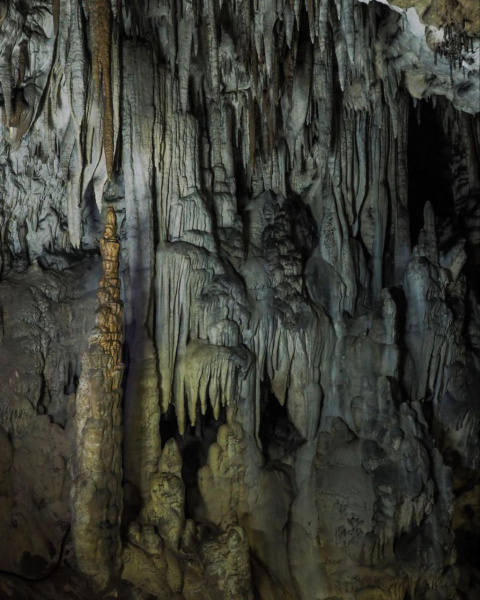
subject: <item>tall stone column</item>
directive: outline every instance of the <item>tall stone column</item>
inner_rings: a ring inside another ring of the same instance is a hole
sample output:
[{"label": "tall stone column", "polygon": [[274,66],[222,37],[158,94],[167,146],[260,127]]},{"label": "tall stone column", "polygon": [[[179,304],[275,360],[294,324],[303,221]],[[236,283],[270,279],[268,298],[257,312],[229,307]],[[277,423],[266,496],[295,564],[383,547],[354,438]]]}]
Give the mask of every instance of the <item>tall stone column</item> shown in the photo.
[{"label": "tall stone column", "polygon": [[96,324],[89,341],[89,346],[82,358],[82,370],[76,400],[75,428],[76,448],[74,479],[72,491],[72,530],[75,549],[79,569],[93,580],[98,587],[104,589],[119,570],[121,545],[120,536],[120,525],[122,509],[122,461],[121,454],[122,432],[121,405],[121,383],[124,367],[122,362],[123,324],[123,305],[120,299],[120,282],[118,274],[119,245],[116,234],[116,218],[113,206],[108,206],[105,231],[100,241],[104,273],[99,284]]}]

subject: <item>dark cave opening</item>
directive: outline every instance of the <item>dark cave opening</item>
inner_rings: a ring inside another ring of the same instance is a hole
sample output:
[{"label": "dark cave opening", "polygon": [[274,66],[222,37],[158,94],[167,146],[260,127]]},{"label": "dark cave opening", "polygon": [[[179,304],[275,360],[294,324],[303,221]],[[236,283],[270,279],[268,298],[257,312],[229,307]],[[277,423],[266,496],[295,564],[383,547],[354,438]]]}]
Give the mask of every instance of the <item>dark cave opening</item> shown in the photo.
[{"label": "dark cave opening", "polygon": [[219,419],[215,419],[211,403],[207,401],[207,409],[205,415],[201,414],[200,406],[197,406],[196,424],[192,425],[188,418],[184,436],[180,434],[174,404],[170,405],[168,411],[161,416],[160,423],[160,433],[162,450],[168,440],[172,438],[176,440],[182,459],[182,477],[185,487],[185,514],[187,519],[195,519],[201,502],[198,486],[198,472],[207,462],[209,448],[217,439],[218,430],[222,424],[226,423],[226,412],[223,406],[220,411]]},{"label": "dark cave opening", "polygon": [[409,116],[407,157],[408,163],[408,203],[410,219],[410,231],[412,247],[416,245],[420,231],[423,227],[424,222],[423,213],[426,202],[430,201],[433,207],[436,219],[442,221],[448,219],[455,220],[455,213],[452,188],[452,176],[450,168],[451,156],[451,148],[443,132],[439,114],[431,102],[419,101],[416,106],[411,103]]},{"label": "dark cave opening", "polygon": [[295,455],[298,449],[305,441],[296,428],[291,419],[288,413],[287,402],[282,405],[273,393],[269,385],[264,385],[264,391],[261,410],[261,414],[259,430],[259,438],[262,444],[262,450],[266,463],[281,462],[289,462]]},{"label": "dark cave opening", "polygon": [[[463,209],[459,212],[455,207],[454,190],[458,183],[458,174],[454,180],[453,166],[459,159],[457,155],[459,151],[446,136],[442,126],[442,104],[435,106],[429,101],[418,101],[416,105],[410,104],[407,156],[408,166],[408,204],[410,219],[410,232],[412,249],[416,244],[424,222],[423,213],[426,202],[430,201],[434,210],[440,249],[446,252],[461,239],[467,240],[466,246],[467,260],[462,270],[467,276],[467,285],[478,298],[480,294],[480,265],[478,248],[469,242],[469,228],[467,214],[475,209]],[[469,199],[470,205],[474,207],[479,203]],[[467,302],[467,312],[469,307]]]}]

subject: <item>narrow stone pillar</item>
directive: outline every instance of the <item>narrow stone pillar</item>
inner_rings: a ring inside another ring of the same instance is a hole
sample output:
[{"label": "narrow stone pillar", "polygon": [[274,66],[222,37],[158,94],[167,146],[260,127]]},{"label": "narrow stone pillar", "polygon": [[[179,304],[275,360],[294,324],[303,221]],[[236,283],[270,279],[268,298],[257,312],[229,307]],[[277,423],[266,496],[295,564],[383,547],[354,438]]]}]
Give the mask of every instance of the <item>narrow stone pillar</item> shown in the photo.
[{"label": "narrow stone pillar", "polygon": [[119,574],[121,549],[120,526],[122,507],[122,446],[121,383],[124,367],[122,362],[123,326],[123,305],[120,299],[119,261],[119,245],[116,234],[116,218],[114,208],[110,205],[107,210],[105,233],[100,241],[104,273],[99,283],[96,324],[89,341],[89,346],[82,358],[82,369],[76,399],[76,413],[74,418],[76,441],[76,451],[72,492],[72,533],[79,570],[91,578],[99,588],[105,589],[113,577]]}]

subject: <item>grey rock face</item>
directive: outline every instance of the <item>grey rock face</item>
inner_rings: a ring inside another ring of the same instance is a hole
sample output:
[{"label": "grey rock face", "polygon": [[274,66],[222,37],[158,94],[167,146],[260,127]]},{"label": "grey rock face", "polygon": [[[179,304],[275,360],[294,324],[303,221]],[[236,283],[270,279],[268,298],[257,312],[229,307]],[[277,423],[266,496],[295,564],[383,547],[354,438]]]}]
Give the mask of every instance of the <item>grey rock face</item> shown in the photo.
[{"label": "grey rock face", "polygon": [[[233,600],[474,599],[480,591],[480,575],[473,559],[479,539],[480,329],[479,35],[470,2],[408,2],[241,0],[208,1],[0,0],[0,538],[0,598],[116,597]],[[100,280],[99,238],[115,213],[118,225],[119,273]],[[115,374],[103,344],[106,331],[115,347]],[[121,315],[106,296],[108,287],[115,291]]]},{"label": "grey rock face", "polygon": [[96,281],[99,273],[97,260],[89,260],[60,273],[32,265],[23,273],[10,272],[2,277],[0,292],[2,315],[0,354],[1,409],[1,533],[2,537],[1,568],[30,577],[40,577],[46,574],[58,560],[62,540],[71,518],[69,502],[70,476],[68,465],[74,449],[72,415],[75,409],[75,394],[80,374],[80,358],[94,321]]}]

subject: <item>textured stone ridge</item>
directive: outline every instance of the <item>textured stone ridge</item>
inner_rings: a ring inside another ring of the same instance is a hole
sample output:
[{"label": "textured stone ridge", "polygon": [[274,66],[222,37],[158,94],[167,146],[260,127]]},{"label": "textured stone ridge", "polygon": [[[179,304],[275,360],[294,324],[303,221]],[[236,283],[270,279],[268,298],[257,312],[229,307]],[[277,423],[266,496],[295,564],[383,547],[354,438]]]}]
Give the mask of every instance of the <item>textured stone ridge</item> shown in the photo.
[{"label": "textured stone ridge", "polygon": [[122,468],[121,451],[122,429],[121,400],[121,383],[124,367],[122,363],[123,311],[120,296],[119,263],[119,245],[116,235],[116,218],[114,208],[110,205],[107,210],[105,231],[100,243],[104,272],[99,284],[95,329],[90,338],[89,346],[82,359],[82,369],[76,398],[75,427],[75,455],[72,491],[72,535],[79,570],[94,580],[97,586],[103,589],[108,585],[113,575],[119,574],[119,563],[121,551],[120,528],[122,509]]},{"label": "textured stone ridge", "polygon": [[456,25],[473,34],[479,31],[480,27],[480,9],[476,0],[394,0],[391,4],[404,8],[414,7],[424,22],[430,24],[440,27],[447,25]]}]

